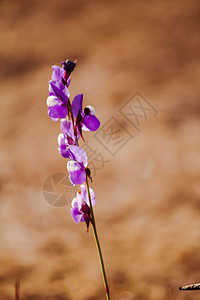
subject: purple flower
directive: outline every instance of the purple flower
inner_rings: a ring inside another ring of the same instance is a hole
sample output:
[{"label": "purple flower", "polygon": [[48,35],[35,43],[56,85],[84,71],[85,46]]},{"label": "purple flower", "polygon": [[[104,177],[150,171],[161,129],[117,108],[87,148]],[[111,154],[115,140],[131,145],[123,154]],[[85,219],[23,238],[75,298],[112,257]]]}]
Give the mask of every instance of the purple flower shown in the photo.
[{"label": "purple flower", "polygon": [[[62,119],[66,117],[68,112],[67,107],[67,103],[69,99],[70,94],[68,88],[65,86],[59,81],[55,81],[51,80],[50,82],[49,80],[49,96],[47,99],[48,113],[50,117],[53,121],[57,121],[58,119]],[[54,73],[54,77],[56,76]]]},{"label": "purple flower", "polygon": [[[73,125],[72,121],[68,119],[62,119],[60,129],[61,127],[62,132],[58,137],[58,142],[59,146],[58,150],[59,150],[61,155],[65,158],[69,156],[67,148],[71,145],[77,145],[76,137],[75,137]],[[80,135],[78,132],[77,135],[77,141],[80,137]]]},{"label": "purple flower", "polygon": [[[83,184],[84,185],[81,185],[79,191],[78,189],[77,196],[72,200],[72,204],[71,213],[73,219],[77,224],[80,222],[86,222],[87,227],[87,231],[88,230],[91,219],[90,205],[87,190],[85,184]],[[90,188],[89,189],[91,198],[92,206],[94,206],[96,202],[96,199],[94,191]]]},{"label": "purple flower", "polygon": [[84,183],[86,180],[86,170],[88,163],[86,152],[81,148],[77,146],[72,145],[66,148],[65,157],[70,159],[67,164],[67,168],[69,172],[69,178],[72,184],[74,185],[78,185]]},{"label": "purple flower", "polygon": [[100,126],[100,122],[96,116],[95,115],[95,111],[93,107],[91,106],[86,106],[83,111],[82,106],[83,98],[83,94],[77,94],[79,95],[75,96],[72,102],[72,111],[75,118],[76,116],[76,125],[80,133],[82,133],[82,129],[88,131],[88,130],[92,131],[96,131],[99,127]]}]

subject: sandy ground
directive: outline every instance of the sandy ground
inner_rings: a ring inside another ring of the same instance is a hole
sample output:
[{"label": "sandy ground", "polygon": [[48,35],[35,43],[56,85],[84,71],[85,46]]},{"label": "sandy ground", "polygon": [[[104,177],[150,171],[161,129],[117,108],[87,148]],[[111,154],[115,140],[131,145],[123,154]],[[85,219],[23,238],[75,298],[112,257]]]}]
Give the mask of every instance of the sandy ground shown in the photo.
[{"label": "sandy ground", "polygon": [[[0,190],[1,196],[0,223],[1,240],[0,253],[0,300],[14,299],[14,280],[16,271],[20,274],[21,299],[80,300],[105,299],[104,290],[92,230],[87,235],[85,224],[76,225],[71,218],[69,203],[53,204],[42,194],[43,186],[48,177],[58,173],[66,174],[66,162],[57,152],[57,137],[60,125],[51,121],[47,115],[46,99],[48,95],[48,81],[51,75],[51,66],[69,58],[79,60],[73,75],[70,90],[72,99],[77,93],[84,93],[84,104],[94,106],[103,127],[97,134],[89,133],[84,134],[89,146],[108,162],[103,163],[93,157],[90,164],[94,168],[94,163],[99,164],[97,170],[93,170],[93,182],[91,186],[95,191],[97,198],[95,213],[113,300],[143,300],[200,299],[200,292],[179,292],[179,285],[200,282],[200,134],[199,68],[200,55],[199,24],[199,1],[158,1],[91,1],[75,0],[25,1],[1,0],[0,5],[0,34],[1,38],[0,57],[1,63],[0,84],[1,100],[0,104],[1,146]],[[106,141],[102,130],[112,125],[119,129],[118,143]],[[140,117],[138,121],[126,111],[139,103],[146,107],[145,111],[135,108]],[[58,183],[55,188],[59,196],[64,192]]]}]

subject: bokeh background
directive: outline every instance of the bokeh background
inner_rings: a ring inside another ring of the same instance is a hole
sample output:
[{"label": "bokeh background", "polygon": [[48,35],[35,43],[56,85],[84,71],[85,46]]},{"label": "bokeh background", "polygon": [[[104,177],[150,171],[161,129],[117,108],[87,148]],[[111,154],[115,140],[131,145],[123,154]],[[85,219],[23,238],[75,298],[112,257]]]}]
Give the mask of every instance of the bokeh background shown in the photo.
[{"label": "bokeh background", "polygon": [[[141,300],[200,299],[200,292],[180,292],[178,286],[200,281],[200,119],[199,63],[200,59],[199,20],[200,5],[198,0],[103,1],[79,0],[68,1],[60,0],[39,1],[35,0],[24,1],[2,0],[0,4],[0,84],[1,164],[0,173],[1,187],[0,230],[1,234],[0,257],[0,299],[14,299],[15,272],[20,273],[21,299],[26,300],[38,299],[79,300],[105,299],[98,258],[92,232],[86,233],[85,224],[76,225],[71,218],[69,205],[58,208],[47,203],[42,194],[42,187],[47,177],[57,172],[66,172],[66,162],[57,152],[57,136],[60,132],[59,123],[52,122],[47,115],[46,99],[48,95],[48,81],[51,76],[51,66],[67,59],[78,59],[77,67],[73,74],[70,89],[72,99],[77,93],[84,92],[84,104],[94,106],[97,114],[103,125],[113,115],[134,137],[113,157],[106,157],[109,161],[96,175],[91,186],[95,191],[97,198],[95,213],[113,299],[120,300],[136,299]],[[141,126],[140,132],[135,131],[133,127],[119,112],[119,108],[138,90],[158,112],[155,117],[151,116]],[[85,133],[86,140],[93,139],[93,133]],[[99,151],[106,151],[100,145],[96,144]]]}]

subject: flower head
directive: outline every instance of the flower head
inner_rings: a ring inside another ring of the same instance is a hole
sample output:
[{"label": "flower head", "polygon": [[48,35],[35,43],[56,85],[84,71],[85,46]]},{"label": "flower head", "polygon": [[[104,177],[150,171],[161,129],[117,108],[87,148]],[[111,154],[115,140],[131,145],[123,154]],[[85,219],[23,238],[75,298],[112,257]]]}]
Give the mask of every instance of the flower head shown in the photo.
[{"label": "flower head", "polygon": [[53,121],[57,121],[59,119],[65,118],[67,115],[68,111],[67,107],[67,103],[69,99],[70,94],[68,88],[65,86],[59,81],[55,81],[51,80],[50,82],[49,80],[49,96],[47,99],[48,113],[50,117]]},{"label": "flower head", "polygon": [[88,163],[88,161],[86,153],[83,149],[77,146],[73,146],[73,145],[66,148],[65,157],[70,159],[67,164],[67,168],[69,172],[69,178],[72,184],[74,185],[78,185],[84,183],[86,180],[86,170]]},{"label": "flower head", "polygon": [[75,96],[72,102],[72,110],[73,114],[76,119],[76,126],[81,135],[82,133],[82,129],[86,131],[95,131],[99,128],[100,124],[100,122],[96,116],[95,115],[95,111],[93,107],[91,106],[86,106],[83,111],[82,105],[83,99],[83,94],[77,94],[79,95]]},{"label": "flower head", "polygon": [[[82,222],[86,222],[87,230],[89,227],[89,226],[91,219],[90,205],[87,190],[85,184],[81,184],[80,188],[77,193],[77,195],[72,201],[71,215],[75,222],[76,223]],[[96,202],[96,199],[94,191],[90,188],[89,189],[91,198],[92,206],[94,206]]]},{"label": "flower head", "polygon": [[[70,76],[76,65],[76,60],[75,62],[69,61],[71,60],[67,60],[61,63],[61,64],[63,68],[64,72],[63,79],[63,83],[68,86],[69,86],[68,82],[69,79],[70,81],[70,77]],[[69,84],[70,82],[69,80]]]},{"label": "flower head", "polygon": [[61,119],[61,126],[60,126],[62,133],[59,134],[58,139],[59,148],[57,149],[59,150],[61,155],[65,158],[69,156],[69,154],[67,148],[71,145],[77,145],[77,141],[80,137],[80,135],[81,134],[77,133],[77,137],[75,136],[74,131],[73,125],[72,121],[67,118],[68,119]]}]

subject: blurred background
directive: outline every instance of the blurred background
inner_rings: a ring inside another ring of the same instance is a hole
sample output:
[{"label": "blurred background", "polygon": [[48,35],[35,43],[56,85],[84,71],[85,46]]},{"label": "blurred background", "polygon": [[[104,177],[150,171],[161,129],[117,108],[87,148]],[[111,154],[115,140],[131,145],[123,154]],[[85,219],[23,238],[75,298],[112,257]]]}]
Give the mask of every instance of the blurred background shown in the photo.
[{"label": "blurred background", "polygon": [[[84,93],[84,105],[93,105],[103,126],[112,120],[117,121],[126,134],[122,138],[132,137],[113,155],[101,144],[93,133],[85,133],[85,139],[108,161],[94,174],[91,186],[95,191],[97,199],[95,214],[113,300],[137,300],[200,299],[200,292],[182,292],[178,290],[179,285],[200,282],[200,131],[199,68],[200,55],[199,22],[200,5],[198,0],[182,1],[137,0],[131,1],[52,0],[46,1],[31,0],[26,1],[1,0],[0,5],[0,34],[1,38],[0,55],[0,82],[1,100],[0,104],[1,144],[0,192],[1,196],[0,223],[1,242],[0,249],[0,299],[14,299],[14,287],[15,273],[20,273],[21,299],[80,300],[105,299],[104,290],[96,248],[91,228],[87,235],[85,224],[76,225],[71,218],[69,202],[59,207],[47,201],[42,193],[44,184],[49,176],[59,173],[66,174],[66,161],[59,154],[57,148],[57,137],[60,132],[59,123],[52,122],[47,114],[46,99],[48,95],[48,82],[51,76],[51,66],[57,64],[68,58],[77,61],[77,66],[73,73],[70,89],[71,99],[78,93]],[[139,131],[119,110],[138,92],[152,108],[146,119],[141,117]],[[57,193],[62,193],[62,187],[57,186]]]}]

